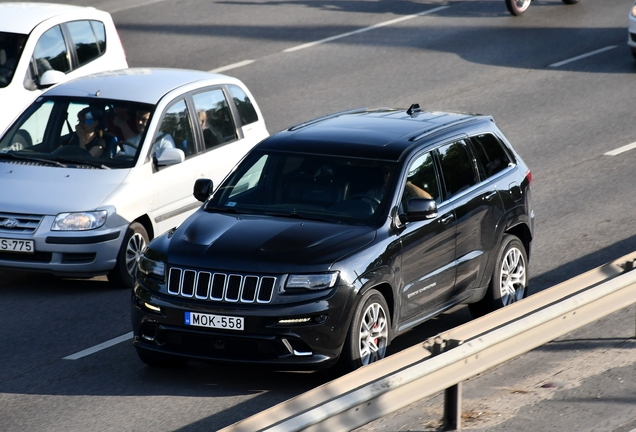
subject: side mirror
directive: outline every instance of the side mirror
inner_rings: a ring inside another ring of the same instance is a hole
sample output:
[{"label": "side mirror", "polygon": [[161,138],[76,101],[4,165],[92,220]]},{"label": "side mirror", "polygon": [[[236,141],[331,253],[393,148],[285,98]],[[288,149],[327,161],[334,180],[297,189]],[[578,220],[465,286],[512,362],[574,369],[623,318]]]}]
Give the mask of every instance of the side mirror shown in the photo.
[{"label": "side mirror", "polygon": [[426,198],[410,198],[406,204],[405,213],[399,215],[400,220],[404,223],[407,222],[411,222],[420,221],[433,218],[437,216],[438,212],[437,206],[435,200]]},{"label": "side mirror", "polygon": [[213,184],[212,180],[208,179],[196,179],[193,190],[193,195],[198,201],[205,202],[209,198],[213,191]]},{"label": "side mirror", "polygon": [[185,154],[183,150],[171,147],[167,147],[162,149],[159,156],[156,160],[157,166],[161,166],[174,165],[183,162],[185,159]]},{"label": "side mirror", "polygon": [[67,75],[62,72],[55,70],[47,70],[41,75],[38,87],[43,88],[49,87],[64,81]]}]

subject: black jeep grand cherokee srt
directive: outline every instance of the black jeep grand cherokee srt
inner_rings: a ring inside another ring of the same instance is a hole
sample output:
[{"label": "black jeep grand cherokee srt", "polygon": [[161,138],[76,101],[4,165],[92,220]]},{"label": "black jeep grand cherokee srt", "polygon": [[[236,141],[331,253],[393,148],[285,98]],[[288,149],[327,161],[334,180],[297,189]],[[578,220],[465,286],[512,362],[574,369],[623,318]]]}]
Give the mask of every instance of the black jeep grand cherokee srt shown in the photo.
[{"label": "black jeep grand cherokee srt", "polygon": [[303,123],[264,139],[248,155],[212,194],[212,181],[201,179],[194,184],[194,196],[205,204],[179,227],[152,241],[139,261],[138,280],[133,292],[132,313],[135,346],[142,361],[155,367],[201,360],[270,364],[289,369],[330,367],[338,363],[347,371],[383,358],[392,338],[460,303],[468,303],[471,313],[477,317],[521,299],[527,294],[527,269],[533,232],[530,171],[489,116],[427,111],[414,104],[409,110],[386,109],[346,111]]}]

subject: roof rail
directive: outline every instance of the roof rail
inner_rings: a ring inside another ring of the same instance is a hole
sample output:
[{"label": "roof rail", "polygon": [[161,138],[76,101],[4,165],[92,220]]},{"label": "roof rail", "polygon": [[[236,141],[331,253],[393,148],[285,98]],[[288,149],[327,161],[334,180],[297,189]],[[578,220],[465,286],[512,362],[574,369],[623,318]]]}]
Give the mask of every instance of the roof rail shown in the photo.
[{"label": "roof rail", "polygon": [[369,110],[368,108],[357,108],[355,109],[347,110],[329,114],[327,115],[310,120],[293,126],[287,129],[289,131],[294,131],[306,126],[314,124],[332,117],[336,117],[341,115],[365,112]]}]

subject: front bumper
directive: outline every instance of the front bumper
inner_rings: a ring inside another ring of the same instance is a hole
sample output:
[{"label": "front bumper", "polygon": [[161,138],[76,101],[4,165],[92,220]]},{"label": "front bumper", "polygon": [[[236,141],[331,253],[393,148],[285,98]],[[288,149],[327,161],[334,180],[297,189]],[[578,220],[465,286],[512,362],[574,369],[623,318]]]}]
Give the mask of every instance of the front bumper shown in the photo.
[{"label": "front bumper", "polygon": [[[275,365],[290,369],[315,369],[332,367],[338,359],[348,328],[340,325],[343,306],[347,302],[346,293],[336,294],[328,298],[290,305],[234,304],[218,303],[202,300],[178,298],[151,290],[138,283],[133,291],[132,302],[132,319],[135,348],[169,354],[190,360]],[[185,312],[191,312],[244,318],[244,330],[228,330],[197,327],[185,324]],[[311,318],[310,322],[299,324],[281,324],[280,319]]]},{"label": "front bumper", "polygon": [[[22,240],[30,240],[34,242],[34,253],[28,253],[4,251],[0,252],[0,268],[7,268],[18,270],[45,272],[58,276],[75,277],[91,277],[105,274],[115,267],[117,258],[127,226],[111,228],[104,227],[95,230],[79,231],[51,231],[48,227],[52,226],[54,216],[44,216],[39,220],[34,220],[32,224],[37,224],[37,228],[31,229],[12,229],[0,228],[0,238]],[[21,216],[11,215],[11,218],[20,219]]]}]

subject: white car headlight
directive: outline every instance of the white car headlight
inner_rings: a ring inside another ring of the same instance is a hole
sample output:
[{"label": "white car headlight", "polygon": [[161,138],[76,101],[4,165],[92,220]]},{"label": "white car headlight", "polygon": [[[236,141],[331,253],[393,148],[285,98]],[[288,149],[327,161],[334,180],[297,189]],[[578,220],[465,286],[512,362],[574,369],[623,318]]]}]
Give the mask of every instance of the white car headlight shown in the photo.
[{"label": "white car headlight", "polygon": [[636,1],[631,11],[631,15],[634,17],[636,17]]},{"label": "white car headlight", "polygon": [[336,284],[338,277],[338,272],[332,272],[334,273],[315,274],[289,275],[286,285],[286,288],[301,288],[311,290],[319,290],[332,288]]},{"label": "white car headlight", "polygon": [[89,230],[98,228],[104,225],[107,217],[107,210],[100,210],[102,211],[86,212],[62,213],[57,215],[53,223],[51,230],[56,231],[66,231]]},{"label": "white car headlight", "polygon": [[138,262],[138,271],[150,277],[161,280],[161,281],[165,281],[166,271],[166,264],[162,261],[157,261],[149,258],[145,255],[141,255]]}]

